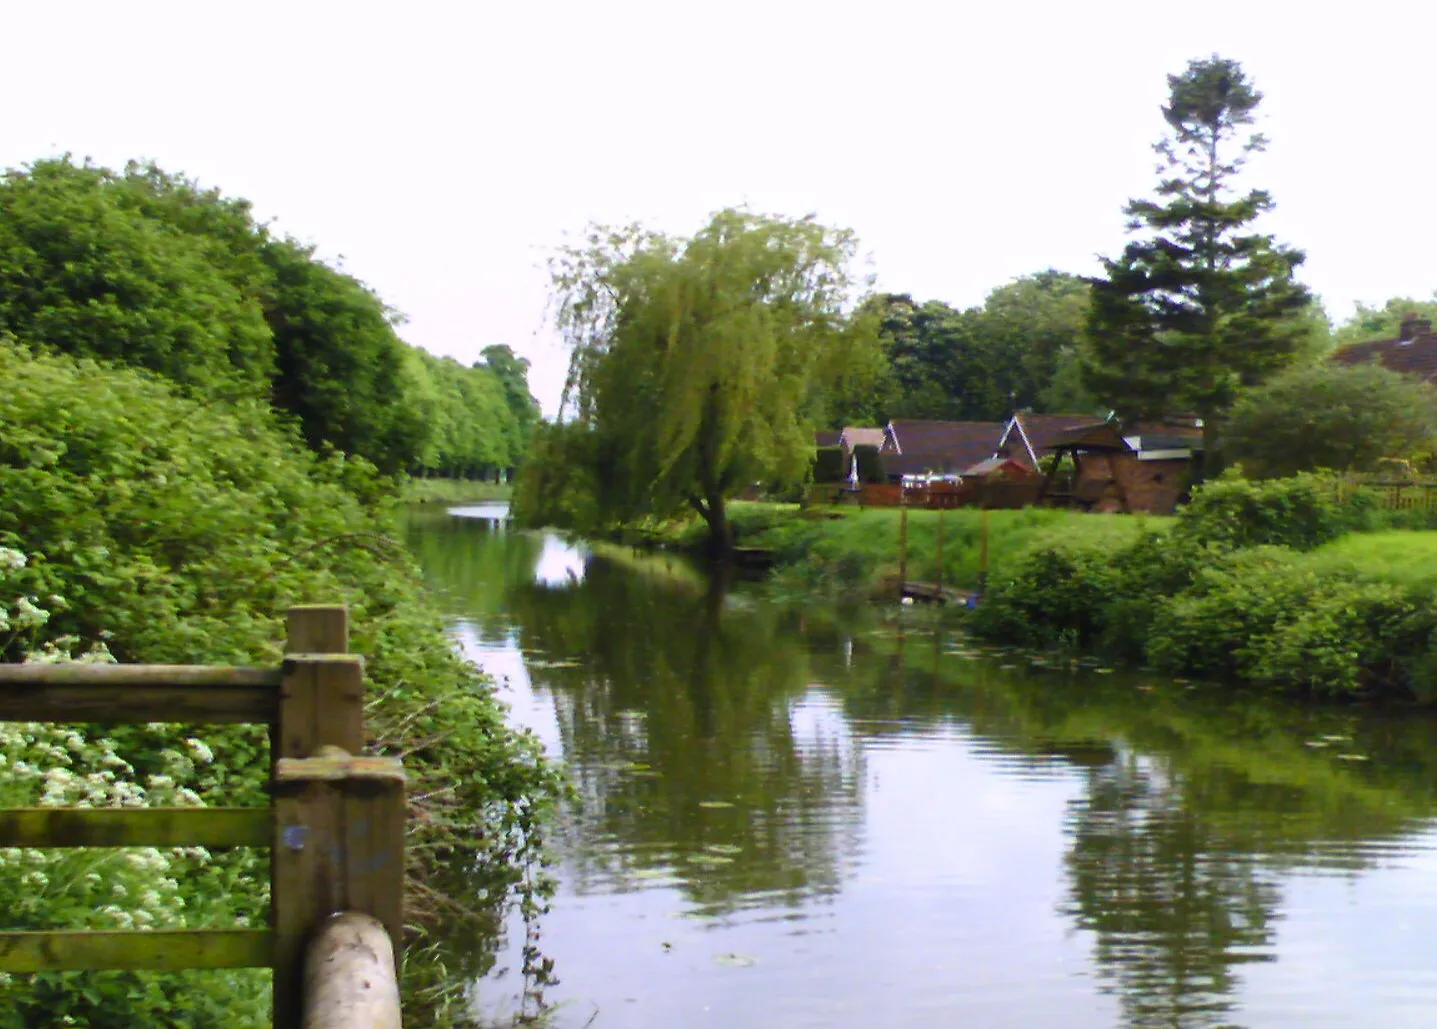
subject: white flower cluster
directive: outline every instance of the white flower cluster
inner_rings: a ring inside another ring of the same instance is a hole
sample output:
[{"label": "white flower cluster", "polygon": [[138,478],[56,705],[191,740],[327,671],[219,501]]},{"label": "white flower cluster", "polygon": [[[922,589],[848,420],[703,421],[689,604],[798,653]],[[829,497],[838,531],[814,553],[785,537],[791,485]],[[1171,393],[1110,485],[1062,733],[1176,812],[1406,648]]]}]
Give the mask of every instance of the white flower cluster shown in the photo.
[{"label": "white flower cluster", "polygon": [[[12,924],[33,928],[84,926],[95,928],[134,928],[183,924],[185,903],[175,873],[175,863],[183,854],[151,848],[47,850],[0,848],[0,899]],[[116,752],[114,741],[106,737],[89,738],[73,728],[32,723],[0,723],[0,806],[131,807],[153,803],[198,804],[200,798],[165,775],[151,776],[158,789],[135,782],[136,770]]]},{"label": "white flower cluster", "polygon": [[[0,848],[0,900],[10,925],[19,928],[136,928],[183,925],[186,904],[175,874],[209,863],[210,854],[201,847],[161,850],[153,848],[43,850]],[[194,787],[215,758],[205,742],[193,738],[160,753],[160,769],[142,780],[136,769],[118,753],[115,741],[105,736],[91,737],[71,727],[32,723],[0,723],[0,807],[76,807],[199,806],[203,802]],[[29,646],[26,662],[84,661],[110,663],[115,661],[103,641],[76,657],[76,637],[37,638],[53,611],[65,609],[61,597],[47,597],[43,608],[36,597],[22,593],[11,603],[0,600],[0,646],[21,637]],[[17,550],[0,546],[0,597],[11,595],[9,580],[28,566],[26,555]]]}]

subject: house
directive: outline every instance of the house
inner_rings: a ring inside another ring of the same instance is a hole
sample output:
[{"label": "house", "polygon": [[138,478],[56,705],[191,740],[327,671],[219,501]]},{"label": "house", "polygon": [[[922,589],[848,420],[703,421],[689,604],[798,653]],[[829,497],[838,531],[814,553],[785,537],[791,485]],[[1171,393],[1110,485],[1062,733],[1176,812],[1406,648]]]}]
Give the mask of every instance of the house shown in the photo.
[{"label": "house", "polygon": [[1015,412],[1010,418],[997,444],[998,452],[1022,461],[1035,471],[1041,467],[1041,459],[1049,455],[1054,444],[1060,441],[1066,433],[1078,428],[1093,425],[1096,419],[1091,415],[1038,414],[1027,412]]},{"label": "house", "polygon": [[1329,359],[1334,362],[1350,366],[1375,361],[1391,371],[1416,377],[1423,381],[1437,384],[1437,334],[1433,334],[1431,321],[1409,313],[1402,319],[1397,337],[1347,345],[1334,352]]},{"label": "house", "polygon": [[[1045,477],[1037,502],[1098,512],[1171,513],[1188,490],[1195,462],[1202,451],[1202,425],[1198,419],[1185,418],[1166,422],[1136,423],[1123,430],[1114,422],[1091,423],[1064,431],[1048,448],[1058,457]],[[1066,477],[1062,471],[1064,456],[1072,462]]]},{"label": "house", "polygon": [[938,478],[956,481],[961,478],[964,471],[996,455],[1005,422],[960,422],[894,419],[885,427],[880,452],[889,481],[922,478]]},{"label": "house", "polygon": [[815,433],[815,444],[817,448],[823,448],[836,447],[841,445],[841,432],[832,430],[817,430]]}]

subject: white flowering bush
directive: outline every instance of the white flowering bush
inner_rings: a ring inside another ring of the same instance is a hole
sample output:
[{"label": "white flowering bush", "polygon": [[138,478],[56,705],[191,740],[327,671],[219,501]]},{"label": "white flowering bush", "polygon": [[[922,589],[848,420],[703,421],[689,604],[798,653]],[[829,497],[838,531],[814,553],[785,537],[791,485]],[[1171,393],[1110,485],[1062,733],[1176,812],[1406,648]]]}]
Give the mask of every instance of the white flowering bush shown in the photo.
[{"label": "white flowering bush", "polygon": [[[253,887],[254,859],[217,858],[202,847],[39,849],[0,848],[0,922],[8,930],[71,929],[118,930],[247,924],[264,900]],[[79,726],[0,722],[0,808],[202,806],[200,790],[216,785],[214,752],[208,743],[192,736],[148,754],[153,771],[137,769],[115,737],[90,734]],[[262,1026],[268,1017],[262,973],[206,973],[221,979],[201,990],[184,990],[182,977],[168,983],[143,974],[102,972],[10,976],[0,972],[0,1029],[19,1029],[42,1024],[101,1027],[175,1023],[176,1013],[183,1013],[186,1025]],[[74,656],[74,637],[42,638],[50,612],[33,596],[11,590],[0,608],[0,623],[13,634],[26,633],[35,649],[25,655],[27,661],[113,662],[103,641]],[[28,564],[23,552],[0,546],[0,591],[15,585]],[[151,731],[173,734],[168,725]]]}]

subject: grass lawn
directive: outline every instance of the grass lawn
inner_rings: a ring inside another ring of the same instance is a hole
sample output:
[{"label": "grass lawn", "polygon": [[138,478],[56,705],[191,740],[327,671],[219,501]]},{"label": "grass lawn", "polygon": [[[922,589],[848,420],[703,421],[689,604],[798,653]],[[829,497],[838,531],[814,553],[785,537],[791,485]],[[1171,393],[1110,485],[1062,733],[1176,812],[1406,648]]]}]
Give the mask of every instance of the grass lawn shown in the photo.
[{"label": "grass lawn", "polygon": [[1375,532],[1350,534],[1318,548],[1307,555],[1307,562],[1318,571],[1354,570],[1363,577],[1403,585],[1431,585],[1437,588],[1437,530],[1385,530]]},{"label": "grass lawn", "polygon": [[[732,515],[740,545],[773,549],[780,569],[788,568],[800,578],[794,584],[822,585],[824,577],[855,587],[864,581],[870,586],[897,579],[900,560],[900,510],[891,508],[862,509],[841,507],[800,512],[796,505],[734,504]],[[1096,515],[1036,507],[1019,510],[987,512],[989,578],[1002,574],[1005,566],[1033,546],[1058,540],[1120,548],[1148,529],[1164,530],[1171,519],[1152,516]],[[941,581],[957,588],[975,588],[979,583],[984,513],[973,508],[947,511],[909,510],[907,578],[911,581]]]}]

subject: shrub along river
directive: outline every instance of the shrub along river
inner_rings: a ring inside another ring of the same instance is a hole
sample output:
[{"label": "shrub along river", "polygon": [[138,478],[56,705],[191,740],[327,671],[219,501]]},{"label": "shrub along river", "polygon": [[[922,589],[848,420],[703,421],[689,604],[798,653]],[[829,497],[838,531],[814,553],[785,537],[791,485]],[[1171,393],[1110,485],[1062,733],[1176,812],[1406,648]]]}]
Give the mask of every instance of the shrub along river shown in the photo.
[{"label": "shrub along river", "polygon": [[[1427,714],[1291,705],[1154,677],[1061,666],[1022,653],[981,650],[958,635],[875,609],[846,614],[772,606],[755,590],[718,591],[681,561],[571,546],[555,536],[510,530],[496,505],[415,517],[410,541],[453,616],[453,631],[471,658],[504,680],[515,719],[532,727],[571,771],[578,794],[553,838],[560,885],[540,943],[561,982],[545,991],[557,1027],[1009,1027],[1431,1026],[1437,1004],[1437,722]],[[517,930],[493,974],[475,988],[477,1006],[496,1021],[517,1006]]]}]

